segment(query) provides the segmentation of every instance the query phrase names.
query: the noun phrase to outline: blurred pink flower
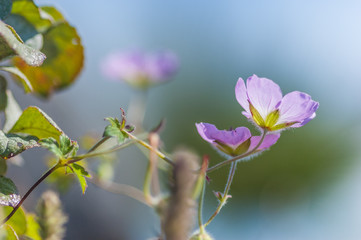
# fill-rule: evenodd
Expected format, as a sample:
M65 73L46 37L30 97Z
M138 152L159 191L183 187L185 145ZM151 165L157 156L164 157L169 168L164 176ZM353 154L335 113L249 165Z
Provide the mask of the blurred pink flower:
M129 51L127 52L115 52L108 55L101 63L101 69L104 75L112 79L125 81L133 86L140 88L146 88L150 86L168 81L174 75L178 68L178 60L175 54L169 51L158 52L150 54L139 51Z

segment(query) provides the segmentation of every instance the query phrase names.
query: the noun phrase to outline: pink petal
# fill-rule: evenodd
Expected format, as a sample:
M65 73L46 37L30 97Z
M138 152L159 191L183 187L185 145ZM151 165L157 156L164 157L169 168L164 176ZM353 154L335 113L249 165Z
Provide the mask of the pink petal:
M318 102L313 101L309 95L305 93L297 91L295 91L285 95L282 100L278 108L280 112L280 117L277 124L296 122L299 123L291 126L293 127L299 127L304 125L316 116L315 112L319 106Z
M247 90L248 98L250 102L265 120L267 116L270 112L275 110L276 106L282 99L282 93L280 87L275 83L271 80L266 78L260 78L254 75L247 79Z
M213 124L205 123L196 123L196 125L198 132L202 138L208 142L213 143L214 141L218 141L222 143L230 145L232 147L237 146L245 141L251 137L251 134L249 129L245 127L239 127L234 130L218 130Z
M241 112L247 117L251 117L249 106L248 98L247 93L246 87L244 82L242 78L239 78L236 85L235 90L236 100L237 98L238 103L242 106L245 111L246 112Z
M272 134L266 135L266 136L261 144L258 148L258 150L264 150L270 147L276 143L280 136L280 134L278 133L276 134ZM254 149L257 145L261 139L261 136L254 136L252 137L251 138L251 143L249 149L250 150Z

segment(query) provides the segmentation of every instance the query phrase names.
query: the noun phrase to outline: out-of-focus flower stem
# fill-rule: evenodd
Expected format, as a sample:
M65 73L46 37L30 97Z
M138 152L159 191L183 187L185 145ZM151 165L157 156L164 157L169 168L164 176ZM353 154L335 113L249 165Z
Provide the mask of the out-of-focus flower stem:
M206 185L206 181L204 181L203 184L201 191L200 198L199 196L198 209L198 218L199 232L200 234L204 234L205 230L205 226L203 224L202 218L203 206L205 191Z
M114 182L100 179L96 174L88 170L88 171L92 177L92 178L88 179L88 181L101 188L107 191L112 193L125 195L138 201L144 204L149 206L149 204L146 200L142 191L132 186L124 184L121 184Z
M146 103L147 93L148 93L147 89L142 89L138 90L137 88L137 91L132 98L128 108L128 118L129 122L133 123L135 127L135 132L138 133L143 131L143 122L145 114L146 108Z
M241 159L249 156L257 151L257 150L260 146L264 140L264 139L268 132L267 130L263 130L262 137L261 135L261 139L259 142L254 148L249 151L245 153L235 157L228 160L226 160L213 166L209 168L208 167L207 173L213 172L215 170L226 165L234 162Z

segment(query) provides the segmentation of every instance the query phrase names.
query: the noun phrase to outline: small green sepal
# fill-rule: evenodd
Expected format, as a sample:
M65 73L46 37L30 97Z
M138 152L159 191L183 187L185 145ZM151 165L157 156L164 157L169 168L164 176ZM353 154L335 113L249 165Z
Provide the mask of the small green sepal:
M234 156L238 156L246 152L247 152L248 148L249 149L251 142L251 138L248 139L239 145L234 151Z
M255 109L251 103L249 103L249 106L253 119L257 125L263 128L265 127L265 122L263 118L257 110L256 107Z
M266 123L265 124L266 128L272 129L272 128L277 122L279 118L279 111L278 109L274 111L270 113L269 113L266 119Z

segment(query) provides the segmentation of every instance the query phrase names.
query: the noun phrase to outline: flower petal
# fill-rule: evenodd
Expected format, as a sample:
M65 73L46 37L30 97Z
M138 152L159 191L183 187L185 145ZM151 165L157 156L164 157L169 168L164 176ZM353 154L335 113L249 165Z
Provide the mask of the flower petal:
M272 134L266 135L263 141L260 146L259 146L257 150L260 151L264 150L270 147L275 144L280 137L280 134L278 133L276 134ZM255 136L251 137L251 144L249 148L251 150L255 148L261 139L261 136Z
M235 90L236 100L237 98L238 103L242 106L245 111L241 113L247 117L251 117L251 113L250 112L248 99L246 87L243 79L241 78L239 78L236 85Z
M251 137L251 134L249 129L245 127L239 127L234 130L218 130L213 124L205 123L197 123L196 125L198 132L205 141L212 143L219 142L225 144L231 145L231 147L233 147L237 146Z
M300 127L304 125L316 116L315 112L319 106L318 102L313 101L309 95L305 93L297 91L295 91L285 95L279 105L280 117L277 124L298 122L290 127Z
M311 117L307 118L303 121L300 123L293 124L291 127L294 128L302 127L303 126L313 119L314 118L316 117L316 113L313 113Z
M282 99L282 93L280 87L275 83L271 80L266 78L259 78L256 74L247 79L247 92L248 98L250 102L253 106L260 114L263 117L264 121L269 113L275 110L276 106Z
M198 132L201 137L205 140L210 143L212 143L214 142L214 138L209 137L215 132L219 130L215 127L215 125L207 123L204 123L200 122L202 123L197 123L195 124Z

